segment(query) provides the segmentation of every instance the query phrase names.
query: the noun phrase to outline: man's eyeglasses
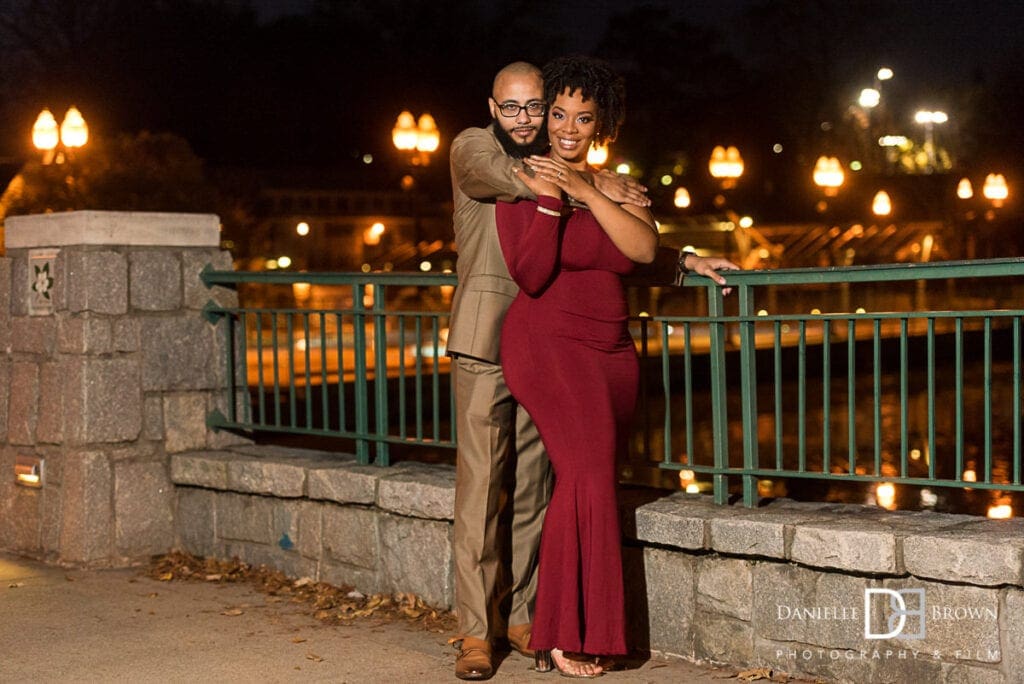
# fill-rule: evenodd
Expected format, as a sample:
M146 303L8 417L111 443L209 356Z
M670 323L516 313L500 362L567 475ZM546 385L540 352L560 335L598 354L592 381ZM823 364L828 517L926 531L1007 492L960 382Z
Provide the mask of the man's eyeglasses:
M543 102L532 101L523 106L513 102L498 103L497 106L502 116L507 118L518 117L521 112L525 110L528 116L533 117L543 116L546 112L547 105Z

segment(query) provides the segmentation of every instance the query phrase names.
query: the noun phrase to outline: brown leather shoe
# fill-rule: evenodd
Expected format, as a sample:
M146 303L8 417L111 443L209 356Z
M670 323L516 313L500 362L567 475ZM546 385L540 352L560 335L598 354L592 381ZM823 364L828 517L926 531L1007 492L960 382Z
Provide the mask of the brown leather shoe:
M509 626L507 630L507 636L510 646L515 650L525 656L532 658L535 656L535 651L529 648L529 643L531 635L531 623L521 624L522 625Z
M485 680L491 678L494 673L491 645L488 641L472 637L462 637L459 651L456 657L455 674L457 678L464 680Z

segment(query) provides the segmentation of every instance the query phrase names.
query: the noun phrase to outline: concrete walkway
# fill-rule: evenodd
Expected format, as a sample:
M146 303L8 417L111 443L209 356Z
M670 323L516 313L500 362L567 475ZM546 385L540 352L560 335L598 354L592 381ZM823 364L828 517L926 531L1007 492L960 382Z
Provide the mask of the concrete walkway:
M361 618L342 626L325 624L313 618L309 605L294 604L263 594L247 583L222 584L180 580L163 582L149 578L139 569L101 570L66 570L0 553L0 682L319 682L453 682L454 651L447 643L448 634L433 633L414 623ZM735 681L733 671L702 668L684 662L653 660L631 663L602 679L609 684L641 682L702 683ZM532 662L514 653L501 662L495 681L556 683L558 674L538 674L530 669Z

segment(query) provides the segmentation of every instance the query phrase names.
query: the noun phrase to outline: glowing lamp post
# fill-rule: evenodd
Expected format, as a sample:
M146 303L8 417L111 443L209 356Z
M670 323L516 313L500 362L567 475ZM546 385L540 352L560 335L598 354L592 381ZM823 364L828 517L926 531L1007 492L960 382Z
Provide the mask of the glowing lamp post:
M814 183L823 191L826 196L832 197L836 196L845 179L845 175L841 165L837 157L832 157L820 156L816 162L812 175Z
M872 203L872 211L875 215L880 217L889 216L892 211L892 205L890 196L886 191L880 190L874 197Z
M55 118L51 112L47 109L42 110L33 125L32 134L33 145L43 153L43 164L60 163L65 162L65 153L77 148L83 147L88 141L89 136L88 127L81 112L73 105L67 110L63 122L58 126Z
M592 166L598 167L602 166L607 162L609 155L609 149L607 144L599 145L593 143L587 153L587 163Z
M440 136L435 120L428 112L420 116L418 122L409 111L403 111L397 119L392 131L392 138L394 146L401 152L410 153L412 165L429 165L430 155L439 148Z
M1008 187L1005 178L1002 174L987 174L982 191L983 196L992 202L994 206L1001 207L1003 202L1008 198Z
M729 189L734 187L738 178L744 173L744 163L739 151L735 146L716 146L713 150L709 162L709 171L712 177L720 180L723 189Z

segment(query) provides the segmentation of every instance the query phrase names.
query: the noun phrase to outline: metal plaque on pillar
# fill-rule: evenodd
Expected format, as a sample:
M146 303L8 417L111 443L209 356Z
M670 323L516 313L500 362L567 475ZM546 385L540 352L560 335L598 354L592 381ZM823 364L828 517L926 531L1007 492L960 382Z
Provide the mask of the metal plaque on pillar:
M53 294L55 282L56 260L59 250L48 248L29 250L28 261L28 310L29 314L35 316L52 315L54 311Z

